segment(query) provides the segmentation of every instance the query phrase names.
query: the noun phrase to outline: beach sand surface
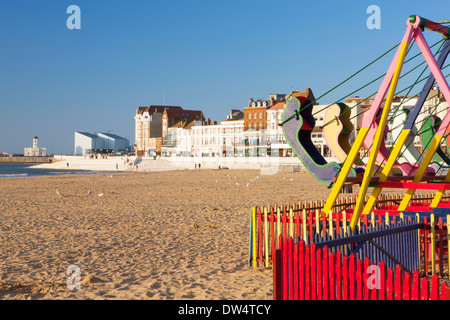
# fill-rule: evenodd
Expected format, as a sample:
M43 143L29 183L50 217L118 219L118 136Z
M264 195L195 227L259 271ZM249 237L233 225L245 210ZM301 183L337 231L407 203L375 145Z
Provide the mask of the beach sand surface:
M33 177L2 178L0 186L1 229L0 270L0 299L155 299L159 300L232 299L272 300L272 269L248 267L250 213L252 205L273 205L326 199L331 190L304 172L289 173L281 172L271 175L261 175L260 170L205 170L201 169L160 172L69 175ZM67 284L69 276L66 270L74 265L80 272L79 289L70 289Z

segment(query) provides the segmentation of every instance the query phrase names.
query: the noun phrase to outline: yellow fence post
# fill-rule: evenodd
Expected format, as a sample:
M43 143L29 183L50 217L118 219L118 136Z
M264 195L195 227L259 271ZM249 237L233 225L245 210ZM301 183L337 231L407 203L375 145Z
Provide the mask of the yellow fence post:
M290 218L290 225L289 223L290 229L290 235L293 239L293 241L295 236L294 227L294 216L292 206L290 209L289 220Z

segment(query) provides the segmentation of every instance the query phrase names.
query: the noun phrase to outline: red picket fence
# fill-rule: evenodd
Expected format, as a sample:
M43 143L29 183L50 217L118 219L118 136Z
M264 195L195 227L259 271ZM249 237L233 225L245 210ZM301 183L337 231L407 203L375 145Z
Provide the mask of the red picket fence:
M328 216L318 213L318 207L312 206L309 210L304 208L300 210L299 207L309 207L305 205L294 207L274 210L274 208L254 208L254 212L251 218L250 229L249 264L254 267L270 267L273 259L272 253L278 246L277 237L281 235L295 238L299 237L303 240L312 239L313 235L318 232L323 235L326 230L330 236L334 232L338 235L350 225L353 209L348 207L347 211L333 213ZM420 232L419 262L423 265L420 275L429 275L438 272L440 277L446 277L450 279L450 257L447 252L450 245L450 231L447 227L449 216L436 215L414 212L414 216L404 212L404 220L416 219L424 224L424 228ZM394 224L403 219L402 214L396 211L396 207L389 202L402 201L398 196L393 199L383 200L378 209L374 210L373 214L361 216L360 224L367 227L374 224ZM416 207L429 205L429 197L416 198L416 202L411 204ZM442 208L450 207L450 201L441 201ZM349 201L345 201L344 205L354 205ZM395 209L389 212L389 205ZM431 220L432 215L435 219Z
M415 269L412 273L404 272L399 265L394 270L386 267L383 261L376 265L371 264L370 259L366 258L362 261L356 259L354 255L345 256L338 249L335 254L326 247L317 249L314 243L309 246L302 240L295 243L291 237L286 239L280 234L279 241L279 249L273 249L273 292L274 300L450 300L450 289L445 281L440 285L438 275L434 274L431 279L431 285L428 277L420 278L419 271Z

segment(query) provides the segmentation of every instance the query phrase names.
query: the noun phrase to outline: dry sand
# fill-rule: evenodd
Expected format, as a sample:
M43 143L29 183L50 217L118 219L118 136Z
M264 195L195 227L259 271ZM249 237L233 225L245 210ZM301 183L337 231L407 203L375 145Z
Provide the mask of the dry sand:
M280 172L274 175L261 175L260 170L201 170L160 172L52 176L25 178L2 178L0 186L1 198L0 299L193 299L244 299L272 300L272 269L255 269L248 266L249 220L251 206L290 203L306 200L326 199L330 190L306 173L290 173ZM72 290L67 287L67 268L72 265L78 266L81 273L80 289ZM57 189L63 194L58 196Z

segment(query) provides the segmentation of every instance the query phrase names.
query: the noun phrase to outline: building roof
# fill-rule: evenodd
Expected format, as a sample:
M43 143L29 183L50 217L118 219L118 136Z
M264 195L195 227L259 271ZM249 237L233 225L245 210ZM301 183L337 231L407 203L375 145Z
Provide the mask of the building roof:
M98 137L97 135L86 132L76 132L78 131L74 132L91 138L98 138Z
M226 119L222 120L225 121L233 121L240 120L244 119L244 113L240 110L235 109L231 109L229 114Z
M279 102L277 103L269 109L268 110L268 111L279 110L283 110L285 106L285 102Z
M137 112L137 114L143 114L144 112L148 112L150 115L154 113L163 113L164 110L167 109L181 110L183 109L179 106L174 106L156 105L145 106L147 107L142 106L138 107Z
M305 92L292 91L289 96L297 97L302 96L307 98L312 101L316 100L314 96L314 95L311 89L309 88L307 88ZM314 104L318 104L318 102L316 101L315 102Z
M146 109L149 107L140 106L140 108L139 106L136 112L138 114L142 114L145 110Z
M188 123L185 125L185 129L191 129L195 124L195 120L192 120L192 121Z
M221 120L222 121L229 121L227 122L236 121L244 120L244 113L240 114L231 118L229 118Z
M184 110L181 108L179 109L165 109L166 112L168 116L169 117L177 119L199 119L203 118L203 112L198 110Z
M253 100L253 98L250 98L248 106L243 110L250 108L263 108L268 109L270 106L270 101L266 100L259 99L257 100Z
M176 123L170 128L185 128L187 121L180 121Z
M104 135L113 139L125 139L126 141L126 138L121 137L117 135L110 133L106 133L100 132L98 133Z

